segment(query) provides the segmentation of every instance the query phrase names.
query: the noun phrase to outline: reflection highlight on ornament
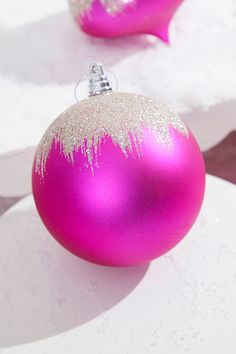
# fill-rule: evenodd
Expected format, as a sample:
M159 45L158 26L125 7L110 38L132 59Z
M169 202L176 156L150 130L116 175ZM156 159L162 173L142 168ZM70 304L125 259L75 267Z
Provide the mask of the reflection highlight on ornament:
M114 215L120 215L123 208L128 208L128 204L127 195L129 188L127 184L127 180L123 179L119 177L114 169L113 170L107 171L106 175L101 176L97 179L94 179L92 175L91 178L88 177L80 182L81 184L81 199L85 201L86 207L89 214L96 213L100 215L104 218L110 218L110 221ZM100 176L99 169L96 171L96 175Z

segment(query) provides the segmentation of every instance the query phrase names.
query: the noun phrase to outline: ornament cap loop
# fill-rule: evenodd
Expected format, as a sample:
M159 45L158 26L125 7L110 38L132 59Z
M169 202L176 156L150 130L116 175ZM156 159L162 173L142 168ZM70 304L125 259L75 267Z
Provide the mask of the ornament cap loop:
M102 64L98 63L92 63L89 68L89 96L95 96L101 94L105 92L111 92L112 88L106 74L105 73Z
M80 79L76 84L74 90L74 96L77 103L84 98L95 96L105 93L108 93L113 91L118 91L118 82L117 78L113 72L103 67L104 66L100 63L95 62L95 63L90 64L89 68L89 72ZM78 88L80 88L79 93L81 94L78 94Z

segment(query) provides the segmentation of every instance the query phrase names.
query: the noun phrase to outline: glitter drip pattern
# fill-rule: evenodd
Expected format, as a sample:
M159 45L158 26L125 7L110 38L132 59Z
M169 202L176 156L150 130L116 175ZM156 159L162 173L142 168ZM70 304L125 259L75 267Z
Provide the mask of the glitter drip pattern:
M119 146L126 157L130 153L137 153L140 157L142 154L142 142L145 128L151 129L155 134L156 138L168 147L172 145L170 128L173 128L188 138L188 130L184 123L180 120L177 114L162 104L158 104L154 99L139 95L127 93L119 93L109 93L88 98L72 106L55 120L48 129L42 139L39 145L36 156L36 172L44 176L46 169L47 160L53 143L60 144L62 153L68 158L69 162L73 163L73 153L81 149L88 166L93 170L97 163L97 158L100 151L100 144L102 139L107 136L111 138L114 144ZM136 151L132 151L134 146Z
M100 0L101 3L104 8L108 14L115 14L123 11L123 10L126 5L130 5L134 4L136 0ZM94 0L69 0L71 6L72 12L75 15L79 13L81 16L85 11L89 11L94 2Z

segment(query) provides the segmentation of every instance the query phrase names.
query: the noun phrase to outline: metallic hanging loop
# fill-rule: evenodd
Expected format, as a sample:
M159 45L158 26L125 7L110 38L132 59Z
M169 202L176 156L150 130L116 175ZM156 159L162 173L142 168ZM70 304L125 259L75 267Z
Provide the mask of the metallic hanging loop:
M83 76L76 84L74 88L74 94L75 100L78 104L80 100L78 97L78 89L83 81L87 81L88 83L88 95L89 97L102 94L109 92L116 91L118 91L118 82L117 78L113 72L111 70L103 68L102 64L98 63L94 63L90 65L89 69L89 73ZM110 80L108 80L107 74L108 72L113 79L114 83L114 85L111 85Z

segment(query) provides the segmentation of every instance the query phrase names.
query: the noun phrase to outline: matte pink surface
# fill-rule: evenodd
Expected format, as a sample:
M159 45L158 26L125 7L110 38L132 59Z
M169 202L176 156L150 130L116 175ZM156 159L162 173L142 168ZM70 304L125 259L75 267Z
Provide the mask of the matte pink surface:
M155 136L150 131L146 131L142 147L144 156L140 157L130 155L126 158L119 147L114 145L111 139L107 138L103 140L101 154L99 158L99 168L95 167L93 175L90 168L84 167L85 158L80 151L74 153L75 160L73 166L62 153L58 145L53 145L46 167L46 174L43 178L33 170L33 192L37 208L44 223L56 240L73 253L89 261L105 265L124 266L147 262L165 253L177 244L186 234L193 224L199 212L203 198L205 182L205 169L202 155L192 135L186 137L172 129L173 147L168 147L157 141Z
M96 37L110 38L133 34L152 34L162 39L163 41L168 42L168 30L169 24L176 10L183 0L138 0L133 4L127 4L121 13L109 14L102 5L100 0L95 0L93 3L92 8L90 9L82 15L78 14L76 18L82 29L89 34Z

